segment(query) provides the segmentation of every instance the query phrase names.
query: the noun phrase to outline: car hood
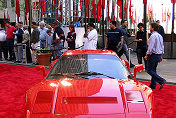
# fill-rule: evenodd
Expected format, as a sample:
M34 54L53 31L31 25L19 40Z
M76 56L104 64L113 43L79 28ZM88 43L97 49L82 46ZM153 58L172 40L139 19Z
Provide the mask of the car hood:
M124 111L123 104L119 87L117 80L111 80L93 79L89 80L83 79L85 80L64 80L60 82L58 89L57 99L56 103L55 114L92 114L111 114L124 113Z
M125 96L125 91L130 90L129 94L133 91L144 90L145 100L150 92L151 92L146 86L139 83L138 84L133 80L129 80L107 79L101 79L95 78L97 79L71 79L49 80L44 80L28 91L28 95L31 97L27 99L34 102L29 104L31 105L33 104L31 111L33 116L41 114L53 114L55 118L59 118L73 116L86 116L86 118L89 116L95 115L103 118L103 114L104 115L111 118L111 115L115 115L115 117L123 118L125 117L125 113L130 112L140 112L145 114L147 112L144 103L144 101L140 101L140 96L139 98L133 97L129 97ZM129 104L126 103L126 99L130 99L134 99L132 106L133 109L131 111L127 108ZM135 110L133 107L136 105L140 105ZM142 103L138 104L138 100ZM141 109L141 105L142 105L143 110ZM33 94L35 90L35 95Z

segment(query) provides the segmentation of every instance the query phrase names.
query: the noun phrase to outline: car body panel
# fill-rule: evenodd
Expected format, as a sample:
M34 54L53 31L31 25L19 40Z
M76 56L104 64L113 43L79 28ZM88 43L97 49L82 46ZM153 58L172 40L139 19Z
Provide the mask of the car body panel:
M121 79L99 78L85 79L81 78L77 78L73 79L64 77L66 78L60 79L44 79L39 83L35 85L27 91L26 102L26 118L151 118L154 116L152 115L153 109L152 105L153 97L152 90L147 86L141 83L136 80L130 79ZM81 52L85 54L94 54L99 53L103 54L114 55L114 52L110 51L98 51L100 52L92 51L88 51L85 50L81 51L67 51L64 55L70 54L70 52L74 52L71 54L81 54Z

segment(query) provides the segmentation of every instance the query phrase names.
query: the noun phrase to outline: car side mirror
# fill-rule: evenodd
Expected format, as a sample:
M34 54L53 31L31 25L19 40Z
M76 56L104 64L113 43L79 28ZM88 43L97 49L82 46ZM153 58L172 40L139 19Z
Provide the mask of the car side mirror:
M36 68L37 71L42 71L43 73L43 79L46 77L45 66L41 65L37 65Z
M134 70L134 74L133 78L136 80L137 71L138 72L143 70L143 65L141 64L139 65L135 65Z

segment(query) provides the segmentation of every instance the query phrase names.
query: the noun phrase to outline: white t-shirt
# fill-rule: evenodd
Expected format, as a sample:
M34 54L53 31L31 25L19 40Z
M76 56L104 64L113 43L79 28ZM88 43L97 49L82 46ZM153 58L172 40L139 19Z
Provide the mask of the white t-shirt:
M5 30L0 30L0 41L5 41L6 39L6 37Z
M89 50L96 50L97 48L98 34L96 30L97 29L95 29L91 30L89 33L88 31L88 35L87 38L84 38L84 49Z

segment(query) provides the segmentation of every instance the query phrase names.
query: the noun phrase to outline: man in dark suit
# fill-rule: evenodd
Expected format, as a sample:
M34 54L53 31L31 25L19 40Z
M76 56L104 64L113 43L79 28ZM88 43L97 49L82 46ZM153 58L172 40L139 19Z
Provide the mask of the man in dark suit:
M165 31L164 33L164 28L160 25L160 21L158 20L155 22L158 24L159 28L158 27L158 32L164 39Z

